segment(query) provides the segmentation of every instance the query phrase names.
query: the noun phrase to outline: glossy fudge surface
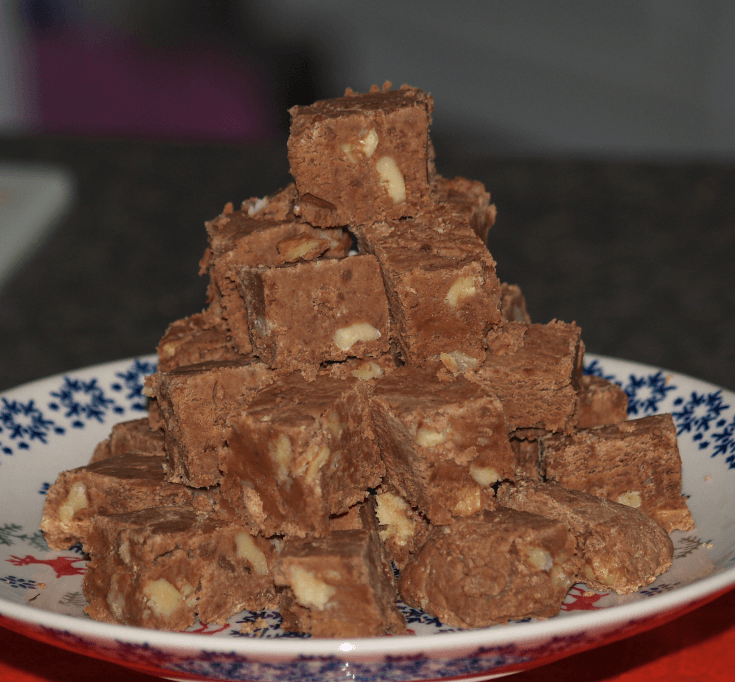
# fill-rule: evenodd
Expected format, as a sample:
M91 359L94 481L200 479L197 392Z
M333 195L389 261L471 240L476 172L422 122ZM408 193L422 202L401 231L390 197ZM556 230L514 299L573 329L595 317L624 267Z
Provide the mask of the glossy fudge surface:
M428 200L431 162L428 132L433 106L433 98L418 89L405 86L396 90L374 89L367 93L354 93L350 91L342 98L320 101L308 106L297 106L290 109L291 125L288 149L290 169L299 193L296 212L308 222L316 226L337 226L365 224L379 219L412 216Z

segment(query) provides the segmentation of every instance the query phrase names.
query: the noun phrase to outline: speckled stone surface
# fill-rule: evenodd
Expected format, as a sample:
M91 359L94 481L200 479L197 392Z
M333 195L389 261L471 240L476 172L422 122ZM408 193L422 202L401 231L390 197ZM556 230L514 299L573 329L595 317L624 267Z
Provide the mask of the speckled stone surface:
M533 321L577 321L588 351L656 365L702 378L735 391L735 164L697 163L642 163L596 160L488 159L464 158L444 150L437 139L437 168L444 176L462 175L485 182L499 210L488 241L501 280L521 284ZM286 145L248 147L69 138L23 137L0 140L0 159L46 161L65 165L77 175L77 204L60 227L0 292L0 390L59 372L153 351L169 322L202 310L207 282L196 274L206 242L204 221L216 217L225 203L275 191L289 181Z

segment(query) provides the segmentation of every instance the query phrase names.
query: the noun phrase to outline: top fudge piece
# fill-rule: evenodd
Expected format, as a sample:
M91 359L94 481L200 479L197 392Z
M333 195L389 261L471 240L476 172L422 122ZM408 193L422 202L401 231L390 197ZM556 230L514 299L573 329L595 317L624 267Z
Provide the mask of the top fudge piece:
M458 176L451 179L437 175L434 179L431 189L432 198L435 203L446 204L447 208L460 215L466 220L483 243L487 243L488 233L495 221L497 212L495 205L490 203L490 194L481 182L471 180Z
M365 224L380 219L413 216L429 197L430 150L428 132L434 100L420 89L404 86L397 90L379 89L374 85L370 92L359 94L348 90L344 97L319 101L309 106L297 106L290 109L292 119L288 150L291 173L295 180L299 196L295 212L312 225L324 227Z

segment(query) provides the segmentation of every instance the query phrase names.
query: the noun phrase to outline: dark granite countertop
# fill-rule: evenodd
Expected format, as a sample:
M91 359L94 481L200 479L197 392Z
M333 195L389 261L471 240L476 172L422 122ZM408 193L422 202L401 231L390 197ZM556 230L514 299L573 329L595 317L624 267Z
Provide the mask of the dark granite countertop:
M596 160L472 159L446 154L437 144L439 172L482 180L492 193L500 214L488 241L501 279L522 285L534 321L545 322L555 317L580 324L588 351L647 363L693 375L735 391L735 166L712 163L637 163ZM48 375L106 361L153 352L168 323L202 309L206 282L196 274L206 240L203 222L218 214L226 202L269 193L289 182L285 145L250 147L112 140L29 137L0 140L0 160L33 160L65 165L76 175L78 194L74 210L0 293L0 390Z

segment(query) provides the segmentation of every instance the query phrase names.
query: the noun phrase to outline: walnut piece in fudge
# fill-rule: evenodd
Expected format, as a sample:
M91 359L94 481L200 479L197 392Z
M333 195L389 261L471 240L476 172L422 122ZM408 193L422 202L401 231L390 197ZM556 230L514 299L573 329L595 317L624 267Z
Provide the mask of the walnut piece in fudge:
M83 590L90 604L84 610L94 619L136 626L172 630L183 630L195 623L197 613L201 623L224 623L233 615L244 609L259 610L274 607L276 602L272 571L278 557L274 543L261 537L253 537L236 524L210 518L191 509L175 507L157 507L124 514L98 516L84 546L91 557L83 582Z
M262 363L243 358L238 361L209 362L180 367L172 371L156 374L152 383L164 426L165 442L168 461L168 477L170 481L183 483L189 486L203 488L218 484L222 477L220 465L227 448L228 420L230 413L242 410L252 395L273 379L272 372Z
M323 536L329 531L329 516L342 513L367 496L367 489L377 487L385 473L367 418L367 383L354 378L340 379L321 374L309 383L297 372L280 376L255 396L247 410L232 416L228 451L223 464L222 498L242 522L258 529L265 535Z
M396 606L397 592L392 569L375 530L353 530L337 530L322 538L289 538L284 542L275 575L275 582L280 588L279 601L284 630L304 632L320 637L364 637L406 633L405 619Z
M568 490L556 484L520 478L515 484L503 484L498 491L498 501L502 506L539 515L566 523L574 535L583 558L580 579L591 588L605 591L612 589L621 594L630 593L652 582L656 577L670 568L673 556L673 543L664 529L653 519L634 508L579 491Z
M347 256L352 240L350 234L342 229L320 230L294 218L288 221L267 220L261 217L251 217L246 210L226 212L206 224L209 242L209 246L201 263L201 272L209 272L210 280L208 295L210 301L207 316L210 324L225 330L230 337L229 342L239 352L246 355L252 351L246 308L239 288L240 270L244 267L273 266L320 257L329 258L341 258Z
M345 360L349 357L376 357L389 352L390 328L388 305L377 261L370 255L359 255L339 260L327 259L278 267L242 268L241 273L241 291L246 302L252 345L259 358L271 367L285 371L301 370L312 377L321 362Z
M590 375L583 375L580 379L580 384L578 394L578 428L589 428L595 426L618 423L627 419L628 409L628 399L627 395L620 386L601 377Z
M441 354L456 358L474 370L484 361L486 344L485 336L492 327L500 322L500 286L495 271L495 263L487 249L465 221L450 212L438 209L424 212L414 219L380 222L355 229L360 251L374 254L379 262L390 305L394 336L406 363L413 364Z
M678 448L676 427L670 414L661 414L588 429L581 429L571 435L550 434L539 439L542 468L545 478L572 490L580 490L639 509L653 518L668 532L675 530L690 530L694 524L682 492L681 460Z
M428 133L433 107L433 98L416 88L404 86L397 90L374 88L370 92L360 94L349 91L341 98L319 101L309 106L297 106L290 109L291 123L288 151L291 174L294 178L299 195L295 211L306 221L314 226L329 227L370 223L380 219L413 216L428 199L430 158Z
M403 497L436 524L451 523L454 517L465 517L494 505L493 485L501 480L512 479L514 457L508 440L502 407L497 399L480 386L460 376L449 382L440 382L432 370L410 366L405 366L376 381L370 400L376 440L386 466L388 480Z
M516 351L501 355L488 354L485 362L478 370L474 378L488 390L494 392L502 403L510 433L518 429L542 429L546 431L570 433L576 424L577 389L582 370L584 347L580 337L581 331L576 324L553 321L548 324L531 324L522 336L522 344Z
M430 529L430 525L425 517L415 509L389 484L384 484L377 491L375 496L376 504L376 513L379 525L379 534L389 557L400 571L411 557L419 550L425 541Z
M102 513L120 513L157 505L179 505L192 504L192 491L183 486L168 482L165 477L164 468L165 458L155 455L130 453L106 459L84 466L62 472L47 492L40 526L50 548L57 550L64 550L79 542L83 542L95 517Z
M165 456L164 439L162 432L151 427L148 417L119 423L112 426L110 436L96 446L90 463L132 452L143 455L147 454L159 456Z
M557 614L569 588L575 582L579 566L574 538L564 523L529 513L500 508L492 512L486 512L458 521L454 525L433 527L424 545L402 570L399 582L399 594L408 605L423 609L448 625L463 628L481 627L528 617L546 618Z

